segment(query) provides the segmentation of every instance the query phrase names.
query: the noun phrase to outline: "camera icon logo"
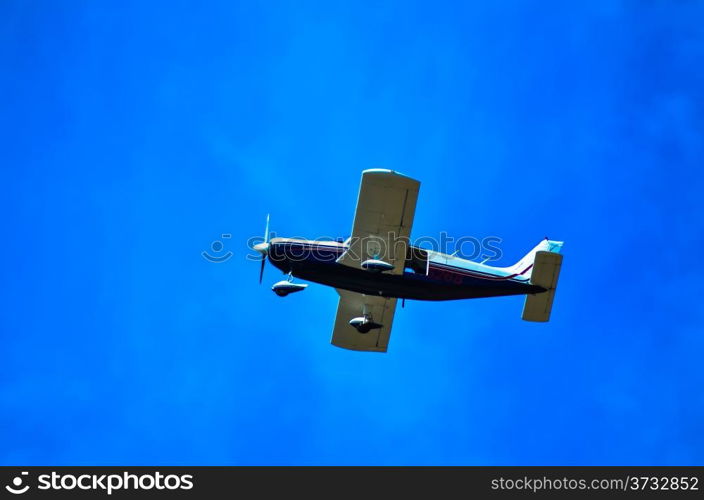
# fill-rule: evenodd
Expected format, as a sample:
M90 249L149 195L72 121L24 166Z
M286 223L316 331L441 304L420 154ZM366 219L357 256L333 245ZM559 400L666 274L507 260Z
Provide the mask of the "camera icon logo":
M13 494L22 494L28 491L30 487L29 485L22 486L23 480L22 476L28 476L28 471L22 471L20 476L16 476L12 481L12 485L5 485L6 490Z
M229 260L233 254L230 250L221 255L212 255L207 251L203 251L201 254L204 259L210 262L219 263ZM222 252L224 248L223 242L219 240L216 240L211 243L210 249L216 254ZM221 239L230 239L232 234L225 233L221 235Z

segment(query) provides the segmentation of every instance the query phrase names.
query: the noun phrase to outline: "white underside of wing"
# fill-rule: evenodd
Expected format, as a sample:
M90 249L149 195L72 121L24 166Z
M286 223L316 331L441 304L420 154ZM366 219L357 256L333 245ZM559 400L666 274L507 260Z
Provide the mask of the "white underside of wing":
M386 352L388 345L397 299L371 296L338 289L340 297L331 342L335 346L353 350L366 351ZM351 319L365 315L369 315L374 322L384 325L380 328L371 330L367 333L361 333L348 323Z
M337 261L344 265L362 270L362 263L371 259L380 260L393 266L384 272L391 274L403 274L419 190L420 182L390 170L372 169L363 172L348 250ZM351 350L386 352L388 345L397 299L362 294L338 289L340 297L331 341L333 345ZM362 334L349 324L350 320L365 316L381 326Z
M349 249L337 261L351 267L360 268L363 261L370 259L379 259L391 264L395 267L387 272L394 274L403 274L407 248L413 223L420 182L390 170L372 169L363 172L354 220Z

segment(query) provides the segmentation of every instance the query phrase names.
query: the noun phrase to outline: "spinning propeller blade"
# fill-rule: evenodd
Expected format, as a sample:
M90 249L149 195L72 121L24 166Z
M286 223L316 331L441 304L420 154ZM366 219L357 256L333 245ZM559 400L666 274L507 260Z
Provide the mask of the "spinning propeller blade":
M266 256L264 255L261 260L261 264L259 278L259 284L261 284L263 279L264 270L266 262Z
M261 266L259 276L259 282L261 285L263 278L264 270L266 262L266 258L268 254L270 233L269 230L270 216L268 213L267 215L264 238L264 242L256 245L252 247L262 255L261 262Z

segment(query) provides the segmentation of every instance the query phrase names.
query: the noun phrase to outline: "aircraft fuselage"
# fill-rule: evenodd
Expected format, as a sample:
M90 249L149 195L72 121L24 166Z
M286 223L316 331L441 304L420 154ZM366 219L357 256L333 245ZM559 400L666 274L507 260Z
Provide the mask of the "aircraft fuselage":
M273 238L270 243L268 257L271 263L285 273L289 273L298 278L362 294L396 298L434 301L512 295L543 292L544 288L530 284L527 280L520 281L520 275L492 272L492 267L484 266L480 269L469 269L431 260L415 270L406 269L403 274L397 275L354 268L337 263L337 259L349 248L345 244L331 241L319 241L279 238Z

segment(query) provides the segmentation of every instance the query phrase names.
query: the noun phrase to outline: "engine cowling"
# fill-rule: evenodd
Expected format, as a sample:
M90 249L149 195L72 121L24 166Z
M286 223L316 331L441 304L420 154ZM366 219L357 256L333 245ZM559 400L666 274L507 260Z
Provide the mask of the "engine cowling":
M362 268L369 271L380 272L388 271L394 269L394 265L379 259L369 259L362 262L361 265Z
M278 296L283 297L293 293L299 292L304 290L309 285L303 284L293 283L285 280L275 283L271 288Z

